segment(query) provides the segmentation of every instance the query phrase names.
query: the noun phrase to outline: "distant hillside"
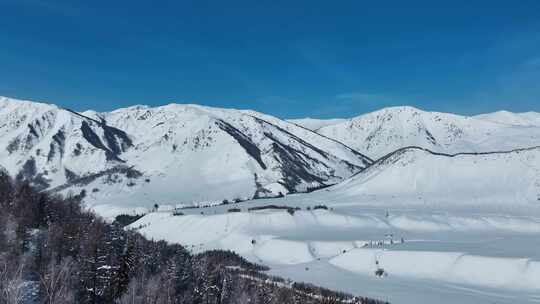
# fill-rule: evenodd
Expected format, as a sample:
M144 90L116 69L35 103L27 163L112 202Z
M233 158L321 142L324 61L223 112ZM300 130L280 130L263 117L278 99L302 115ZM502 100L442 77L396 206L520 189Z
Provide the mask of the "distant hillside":
M491 205L495 209L498 204L507 206L529 204L540 206L540 147L485 153L470 153L448 154L434 152L418 147L406 147L391 153L380 159L368 168L349 179L326 190L340 196L373 195L384 197L393 197L402 200L404 204L436 204L445 204L449 206L458 206L464 204L482 204Z
M365 154L371 158L376 159L400 148L408 146L417 146L437 152L451 153L470 152L484 152L514 149L535 146L540 143L540 113L527 113L519 114L507 112L502 112L470 117L462 116L453 114L423 111L412 107L391 107L356 117L343 122L322 127L316 130L320 134L337 140Z

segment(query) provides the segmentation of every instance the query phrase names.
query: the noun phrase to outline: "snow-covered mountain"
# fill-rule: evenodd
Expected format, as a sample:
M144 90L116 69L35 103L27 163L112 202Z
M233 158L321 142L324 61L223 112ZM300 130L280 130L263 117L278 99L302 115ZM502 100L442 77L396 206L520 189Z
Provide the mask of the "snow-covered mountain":
M540 207L540 146L503 152L487 153L463 153L450 155L438 153L416 147L409 147L400 149L380 159L368 168L336 186L328 189L329 195L333 194L342 197L376 196L390 204L392 201L407 205L417 205L453 207L479 205L496 209L499 205L509 209L521 206L533 206Z
M133 145L131 140L125 132L92 119L70 111L59 108L53 105L16 100L0 97L0 165L6 168L12 175L33 180L35 184L43 188L48 188L64 184L90 172L100 172L118 166L126 166L122 154Z
M90 111L78 113L52 105L0 98L0 165L6 167L11 174L31 179L43 188L65 192L85 190L89 203L97 201L118 204L149 205L155 203L171 203L273 196L339 182L357 172L370 163L370 159L338 142L279 119L256 112L213 108L194 105L172 104L155 108L136 106L105 113Z
M499 112L472 117L421 111L411 107L388 108L347 120L294 120L290 122L249 110L222 109L186 104L173 104L157 107L135 106L102 113L93 111L78 113L52 105L4 98L0 99L0 164L13 175L29 179L46 190L79 193L84 189L89 203L99 202L108 206L149 206L155 203L173 205L183 203L218 201L238 198L269 197L340 182L356 174L353 178L331 189L347 189L347 193L367 193L379 186L399 195L401 190L437 193L456 191L462 180L490 187L482 181L500 182L499 191L514 185L498 179L508 173L496 175L489 168L506 168L514 181L538 181L536 173L522 177L516 175L536 167L522 167L528 160L506 156L511 154L494 154L488 168L477 167L492 155L463 155L452 157L436 154L484 151L502 151L540 145L540 114ZM361 171L374 162L364 152L375 159L391 154L365 171ZM373 172L390 172L387 177L380 180L374 178ZM422 190L423 181L434 182L433 189ZM409 146L417 146L434 152L418 149L397 150ZM536 191L532 190L526 196L533 201ZM390 159L396 159L392 166L387 163ZM464 159L464 163L452 163Z
M374 159L381 157L397 149L407 146L418 146L438 152L450 153L471 152L484 152L506 150L534 146L540 144L540 114L531 112L519 114L502 112L470 117L445 113L429 112L406 106L385 108L381 110L356 117L337 124L332 123L317 129L320 134L337 140L361 152Z

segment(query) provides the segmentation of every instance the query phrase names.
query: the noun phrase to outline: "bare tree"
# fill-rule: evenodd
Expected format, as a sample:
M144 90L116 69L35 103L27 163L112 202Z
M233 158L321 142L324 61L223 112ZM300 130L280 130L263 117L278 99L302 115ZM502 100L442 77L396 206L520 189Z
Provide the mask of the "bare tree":
M45 303L50 304L66 304L75 302L71 281L74 268L74 263L72 259L68 257L63 259L58 265L54 260L50 262L45 273L40 276L41 285L45 298Z
M22 303L23 298L24 294L24 289L23 270L24 266L23 263L19 263L13 270L7 260L3 260L0 265L0 304L17 304Z

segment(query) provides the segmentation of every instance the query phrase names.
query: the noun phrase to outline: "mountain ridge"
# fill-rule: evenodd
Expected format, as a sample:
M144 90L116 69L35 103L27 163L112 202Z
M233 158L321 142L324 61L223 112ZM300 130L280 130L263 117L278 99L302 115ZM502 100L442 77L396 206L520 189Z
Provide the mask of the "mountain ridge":
M463 116L455 114L423 111L410 106L386 108L355 117L344 122L323 127L316 131L321 134L333 138L365 154L372 159L376 159L404 146L418 146L445 153L492 151L503 149L508 150L519 147L533 146L540 142L540 124L519 125L492 121L488 116ZM535 116L529 113L529 120L533 121ZM540 123L540 113L538 119Z

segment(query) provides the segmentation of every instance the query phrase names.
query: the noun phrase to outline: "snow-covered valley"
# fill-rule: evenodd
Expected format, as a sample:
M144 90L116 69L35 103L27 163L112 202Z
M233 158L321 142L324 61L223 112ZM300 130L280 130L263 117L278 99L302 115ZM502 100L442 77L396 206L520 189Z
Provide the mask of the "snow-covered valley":
M147 214L129 226L150 238L182 244L195 253L213 249L233 250L252 261L271 266L270 273L335 289L398 303L540 303L540 114L499 112L471 117L422 111L409 107L388 108L351 119L320 120L306 119L288 121L253 111L174 104L158 107L136 106L102 113L89 110L79 113L46 104L0 98L0 166L19 179L26 179L45 192L67 194L85 194L85 204L109 220L121 213Z
M504 153L443 155L417 148L406 148L379 160L365 170L335 186L306 194L293 194L282 198L268 199L197 209L181 209L182 215L174 215L170 212L154 212L131 225L149 237L185 244L195 252L218 248L234 250L253 261L271 266L274 274L359 294L363 294L397 303L411 303L435 301L439 303L534 303L540 301L540 209L538 177L540 149L533 148ZM381 278L375 274L379 268L385 271ZM291 209L274 209L270 206L285 206ZM270 209L256 210L264 205Z
M198 209L182 209L183 215L174 215L170 212L157 212L149 214L130 226L147 236L183 244L195 253L210 249L231 249L253 261L271 266L271 273L282 276L356 294L362 294L396 303L413 303L435 301L439 303L535 303L540 299L540 208L535 206L513 213L487 212L482 206L477 210L473 207L461 210L449 210L394 203L390 204L376 197L359 197L355 200L333 200L325 190L308 194L291 195L285 198L262 200ZM247 209L270 204L298 208L292 215L285 210L269 210L249 211ZM375 274L378 268L385 270L381 278ZM317 205L323 205L329 209L313 209Z

